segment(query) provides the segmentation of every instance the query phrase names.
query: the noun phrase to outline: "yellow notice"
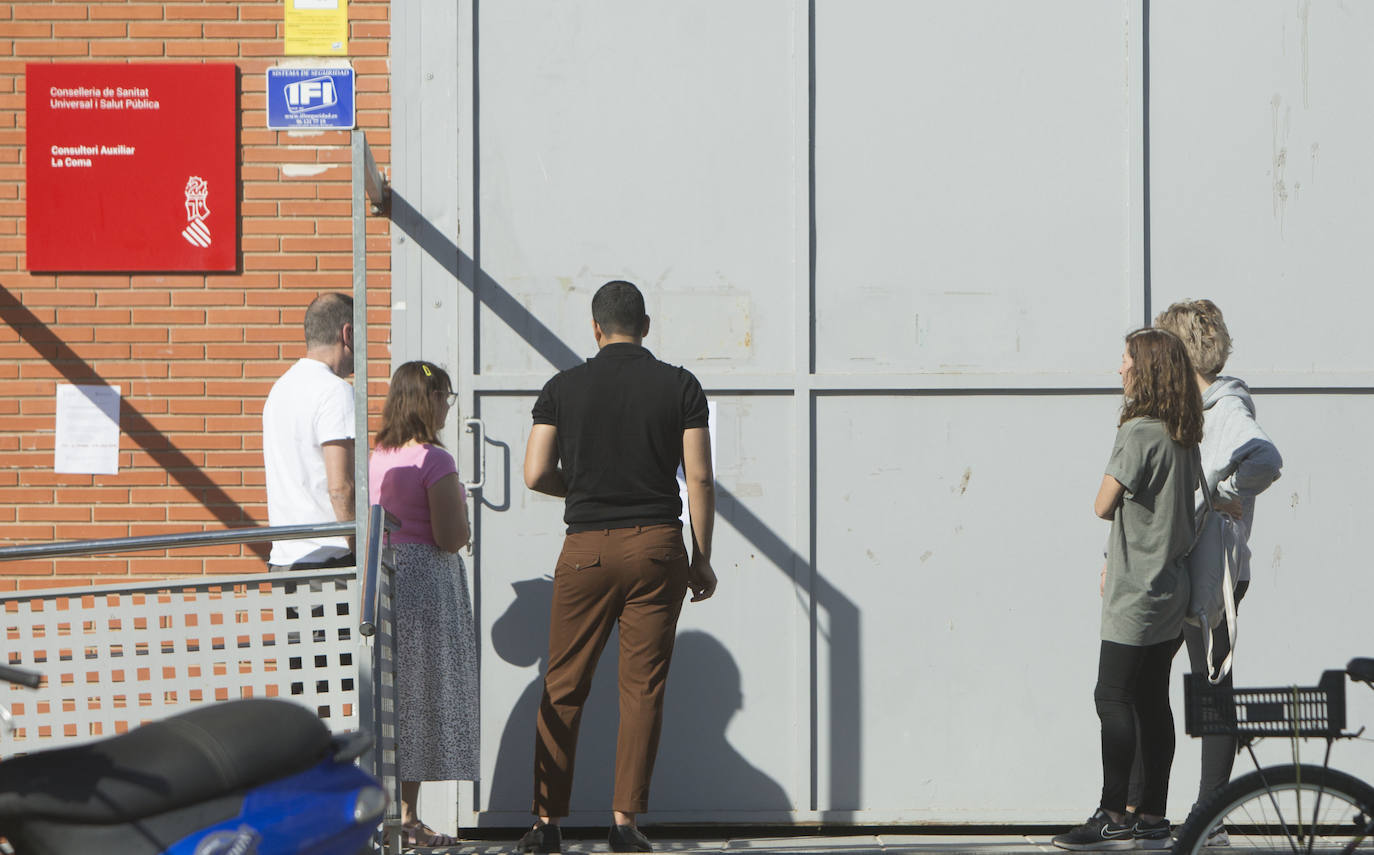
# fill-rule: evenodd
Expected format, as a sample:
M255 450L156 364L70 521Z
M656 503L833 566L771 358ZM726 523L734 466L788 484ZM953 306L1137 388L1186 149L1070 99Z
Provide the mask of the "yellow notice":
M325 56L335 55L342 56L348 54L348 31L347 0L285 0L285 20L284 51L286 55Z

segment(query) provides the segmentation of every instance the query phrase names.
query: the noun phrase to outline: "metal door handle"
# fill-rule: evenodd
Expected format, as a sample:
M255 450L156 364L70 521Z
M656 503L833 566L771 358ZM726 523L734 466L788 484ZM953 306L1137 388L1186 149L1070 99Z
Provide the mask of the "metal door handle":
M485 482L486 468L485 425L482 419L475 418L464 419L465 433L475 433L477 437L477 453L474 458L478 471L478 477L476 481L462 483L469 493L475 490L481 490Z

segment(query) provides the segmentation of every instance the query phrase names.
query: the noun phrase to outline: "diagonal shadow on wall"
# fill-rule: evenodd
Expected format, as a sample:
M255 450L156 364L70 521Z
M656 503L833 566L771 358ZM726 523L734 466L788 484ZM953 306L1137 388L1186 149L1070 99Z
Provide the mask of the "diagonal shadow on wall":
M393 188L391 199L391 217L394 224L444 268L447 273L474 292L481 304L518 335L536 352L560 371L582 363L583 358L536 317L513 296L483 271L442 232Z
M811 618L811 629L814 647L811 678L814 708L824 704L828 712L829 779L823 783L817 779L815 709L812 716L812 797L831 806L824 814L827 820L844 821L861 805L862 736L860 654L860 615L857 605L811 567L809 560L795 551L741 500L718 484L718 516L732 525L738 533L795 580L810 570L813 606L826 614L827 638L819 639L815 613ZM393 188L391 217L395 225L473 294L477 301L559 371L583 362L583 357L534 315L518 299L482 270L478 264ZM816 663L823 645L828 655L828 698L816 698Z
M120 396L120 430L166 470L170 478L192 495L223 524L229 528L255 524L250 515L214 482L202 467L195 463L134 407L128 396ZM82 358L47 325L22 304L16 294L0 284L0 317L13 330L68 382L73 384L109 386L93 366ZM256 555L266 562L270 543L249 544Z

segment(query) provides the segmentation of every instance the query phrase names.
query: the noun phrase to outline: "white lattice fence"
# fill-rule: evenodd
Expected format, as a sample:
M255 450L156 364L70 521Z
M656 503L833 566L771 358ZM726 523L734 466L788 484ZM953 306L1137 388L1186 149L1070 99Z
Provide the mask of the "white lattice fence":
M354 569L343 569L33 592L0 595L0 625L4 634L4 661L40 672L48 679L38 691L0 684L0 700L12 708L18 730L0 741L4 756L66 745L115 734L194 706L242 697L280 697L314 709L334 732L358 729L358 659L371 653L358 631L358 596Z

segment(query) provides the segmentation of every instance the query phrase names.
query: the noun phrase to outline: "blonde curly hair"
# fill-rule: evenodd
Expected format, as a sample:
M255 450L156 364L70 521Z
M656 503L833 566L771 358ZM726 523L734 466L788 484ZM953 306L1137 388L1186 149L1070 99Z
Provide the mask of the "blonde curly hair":
M1222 372L1232 349L1232 342L1220 308L1207 298L1174 303L1156 317L1154 326L1175 334L1183 343L1196 372L1210 378Z

